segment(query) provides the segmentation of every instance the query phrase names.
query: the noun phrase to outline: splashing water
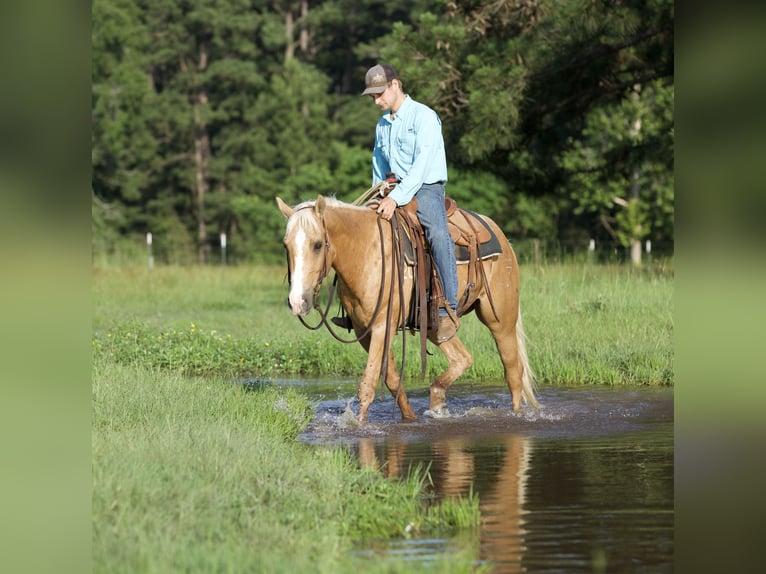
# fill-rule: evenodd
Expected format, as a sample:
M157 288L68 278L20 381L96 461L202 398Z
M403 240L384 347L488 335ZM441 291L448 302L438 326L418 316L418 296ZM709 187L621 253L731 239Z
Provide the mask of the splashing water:
M596 387L546 387L540 394L541 409L526 407L514 413L510 395L504 387L454 385L448 394L446 409L435 412L429 410L427 389L407 393L419 419L403 424L390 396L382 392L370 408L368 422L360 425L354 414L356 383L335 384L328 396L320 392L314 419L301 436L301 440L316 445L342 445L361 461L380 461L380 467L401 476L413 468L428 468L436 496L478 495L482 524L477 532L435 539L414 537L375 544L375 549L357 548L356 555L374 560L388 553L423 563L453 551L474 552L476 564L489 564L498 572L545 571L567 573L599 571L594 556L608 557L608 571L672 573L673 539L673 392L672 388Z
M337 419L336 424L338 429L358 429L362 427L362 423L357 418L351 407L351 399L346 403L346 407L342 414Z

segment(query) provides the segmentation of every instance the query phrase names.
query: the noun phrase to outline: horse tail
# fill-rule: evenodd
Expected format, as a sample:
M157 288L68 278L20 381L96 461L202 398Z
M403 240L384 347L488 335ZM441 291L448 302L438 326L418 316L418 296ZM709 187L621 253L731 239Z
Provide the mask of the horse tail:
M540 406L536 398L537 388L536 378L529 364L526 344L527 342L527 337L524 331L521 310L519 310L516 326L516 333L518 353L522 368L522 396L528 405L537 408Z

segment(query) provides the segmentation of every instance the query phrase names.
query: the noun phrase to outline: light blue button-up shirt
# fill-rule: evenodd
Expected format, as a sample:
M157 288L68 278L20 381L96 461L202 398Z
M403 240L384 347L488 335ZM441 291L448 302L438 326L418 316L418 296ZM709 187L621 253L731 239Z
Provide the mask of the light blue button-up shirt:
M400 182L389 195L400 206L408 203L424 183L447 182L446 158L440 120L436 112L427 106L413 100L407 95L392 121L389 112L382 116L376 127L372 166L373 186L385 179L386 173L393 172Z

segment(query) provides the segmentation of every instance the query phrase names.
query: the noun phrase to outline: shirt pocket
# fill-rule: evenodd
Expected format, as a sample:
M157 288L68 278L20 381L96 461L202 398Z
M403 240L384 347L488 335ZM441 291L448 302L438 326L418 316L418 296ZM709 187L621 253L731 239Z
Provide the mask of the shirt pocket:
M414 130L408 129L409 130L404 130L396 137L396 145L401 155L411 160L414 157L416 141L416 136Z

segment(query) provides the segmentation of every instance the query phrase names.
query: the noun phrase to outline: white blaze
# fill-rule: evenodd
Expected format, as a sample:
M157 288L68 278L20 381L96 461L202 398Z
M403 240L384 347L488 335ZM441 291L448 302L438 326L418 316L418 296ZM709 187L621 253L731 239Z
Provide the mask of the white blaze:
M305 264L302 250L298 248L291 276L291 281L289 297L288 299L293 313L299 314L303 304L303 296L304 266ZM294 242L295 246L300 247L305 243L306 239L305 233L302 228L297 230Z

